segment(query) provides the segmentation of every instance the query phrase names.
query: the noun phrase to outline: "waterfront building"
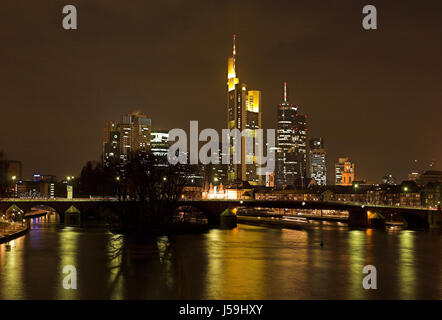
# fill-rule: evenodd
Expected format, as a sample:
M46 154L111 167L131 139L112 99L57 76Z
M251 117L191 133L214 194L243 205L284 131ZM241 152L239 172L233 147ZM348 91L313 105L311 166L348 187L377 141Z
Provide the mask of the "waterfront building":
M326 150L325 152L324 138L320 137L321 138L311 138L309 141L309 158L310 174L310 178L314 179L318 185L326 185L327 177Z
M202 195L202 200L235 200L240 199L245 200L249 200L253 199L253 190L250 186L248 187L244 186L244 187L233 186L231 187L225 187L221 184L218 186L211 184L203 190Z
M441 206L442 200L442 183L429 183L424 186L421 191L422 205L425 207L430 207L437 208Z
M234 34L233 39L233 52L232 56L228 58L227 81L227 127L230 131L237 128L241 133L244 129L249 129L248 133L252 139L256 136L256 130L262 128L261 118L262 116L261 95L261 91L257 90L248 90L247 85L239 81L237 66L236 36ZM246 155L245 150L245 136L241 136L241 150L240 163L236 164L233 161L233 147L230 147L230 163L227 170L228 181L231 182L238 180L247 181L251 184L261 184L263 179L257 172L258 164L258 159L252 155ZM230 137L233 145L235 137ZM246 162L252 162L247 165Z
M288 102L287 93L287 86L284 82L284 89L283 102L278 105L277 114L277 133L276 164L275 183L278 188L283 188L288 186L305 187L306 169L306 150L306 134L307 130L306 125L306 116L299 113L299 107Z

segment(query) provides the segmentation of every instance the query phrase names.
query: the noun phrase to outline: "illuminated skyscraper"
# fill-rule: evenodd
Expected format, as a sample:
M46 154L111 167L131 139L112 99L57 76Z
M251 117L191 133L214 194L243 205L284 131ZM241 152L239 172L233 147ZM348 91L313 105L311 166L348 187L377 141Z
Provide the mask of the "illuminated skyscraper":
M167 159L168 151L170 144L168 140L169 136L169 131L167 130L152 130L151 133L150 149L153 154L157 157L159 162L160 162L160 165L165 166L167 165Z
M157 156L163 157L167 157L169 146L169 140L168 142L169 135L169 131L167 130L152 130L151 133L151 139L150 144L152 153Z
M318 185L326 185L327 178L326 153L324 143L324 138L311 138L309 141L309 151L310 173L310 178L315 179Z
M120 159L120 131L118 127L118 121L108 121L105 126L104 130L103 143L103 163L106 163L110 158L116 159Z
M132 151L144 150L147 151L150 149L150 143L151 119L147 118L146 114L138 112L134 112L122 116L120 120L119 126L120 130L120 147L121 153L120 157L126 159L129 152Z
M150 142L151 120L145 114L138 112L133 112L122 116L119 122L115 121L108 121L104 129L103 146L103 161L105 162L111 158L122 160L127 160L127 156L131 150L132 151L145 150L146 151L150 150Z
M237 74L236 63L236 38L234 34L233 39L233 52L232 56L228 58L227 91L227 128L230 130L237 129L241 132L246 129L250 129L249 133L250 137L255 137L255 130L262 128L261 121L261 91L255 90L248 91L246 84L240 84ZM258 166L256 157L250 155L246 155L245 144L246 136L241 136L241 160L239 164L233 164L233 147L230 148L230 164L228 167L228 181L231 182L238 180L247 181L252 184L262 184L262 176L257 175L257 170ZM246 165L246 159L252 163ZM235 138L231 136L233 142Z
M306 116L298 113L299 107L288 102L287 95L287 86L284 82L284 95L283 102L278 105L277 126L276 168L275 181L277 187L280 188L288 186L305 187L304 183L306 176Z

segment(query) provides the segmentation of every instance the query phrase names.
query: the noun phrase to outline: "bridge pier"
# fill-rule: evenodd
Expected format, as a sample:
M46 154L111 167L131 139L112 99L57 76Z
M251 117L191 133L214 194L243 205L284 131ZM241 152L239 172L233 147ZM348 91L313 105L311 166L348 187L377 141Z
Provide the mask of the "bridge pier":
M361 208L362 209L357 209L349 210L348 226L352 228L369 228L370 226L369 219L368 221L368 216L365 210Z

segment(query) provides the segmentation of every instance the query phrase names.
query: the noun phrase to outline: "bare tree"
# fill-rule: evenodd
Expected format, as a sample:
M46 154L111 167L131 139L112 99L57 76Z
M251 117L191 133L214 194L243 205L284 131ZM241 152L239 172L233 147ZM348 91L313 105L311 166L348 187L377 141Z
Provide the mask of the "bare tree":
M120 164L119 168L121 175L116 178L117 192L117 196L121 203L125 204L121 209L120 220L125 228L129 227L143 230L147 228L163 227L172 223L173 218L176 208L179 206L178 201L186 182L186 177L189 172L189 166L179 164L175 165L165 164L163 160L150 152L134 152L129 154L126 163Z

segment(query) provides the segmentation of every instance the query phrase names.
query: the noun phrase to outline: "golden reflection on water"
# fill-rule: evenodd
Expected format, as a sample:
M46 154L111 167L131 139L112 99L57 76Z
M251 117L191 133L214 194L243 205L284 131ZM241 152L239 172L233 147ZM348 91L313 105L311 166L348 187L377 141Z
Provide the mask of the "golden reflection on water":
M0 244L0 276L4 278L0 280L5 284L0 286L0 299L6 299L10 296L12 296L16 299L25 299L24 293L23 264L23 238L18 238L16 239L4 244Z
M258 232L243 233L237 229L231 230L214 230L207 235L210 246L207 246L208 263L207 284L207 293L209 299L257 299L264 296L264 268L263 249L253 244L261 242L260 233ZM249 288L244 292L243 287Z
M68 274L63 273L64 267L70 265L75 267L77 272L77 285L78 283L78 278L81 277L81 270L78 269L79 264L78 263L77 255L79 254L78 250L78 246L80 231L73 227L65 227L58 231L59 233L58 249L59 263L57 268L58 280L56 287L57 297L60 299L76 299L77 297L78 290L70 289L65 289L63 286L63 280Z
M299 289L305 286L307 280L305 275L307 274L309 265L307 261L308 259L309 250L304 244L308 241L309 233L304 231L297 233L287 229L281 229L280 238L281 242L276 244L282 250L272 250L272 259L269 259L266 270L267 275L275 270L280 270L275 277L276 278L271 279L268 277L267 285L268 291L272 290L268 298L271 299L273 297L278 295L280 299L287 299L291 294L301 298L304 293ZM277 287L273 286L273 281L277 278ZM297 272L293 272L293 268L296 268Z
M415 267L415 254L414 250L415 236L415 231L404 230L398 235L399 239L398 248L399 246L399 281L401 290L400 291L400 299L415 299L416 282Z
M284 229L269 229L261 227L242 225L234 230L212 230L207 236L208 246L207 244L208 267L206 280L207 286L207 299L286 299L295 294L302 296L303 292L297 293L295 288L304 286L306 280L305 273L309 264L307 255L309 251L303 246L308 236L308 232L296 232ZM297 272L292 272L295 267Z
M362 271L364 266L367 265L365 258L365 249L366 233L361 230L350 230L349 233L348 247L349 263L349 276L348 297L351 297L353 299L362 299L366 293L362 286L362 282L364 275Z
M328 224L317 224L307 231L260 227L240 224L233 230L212 229L204 234L189 234L164 237L153 237L146 240L129 239L103 231L68 227L62 228L37 227L26 236L15 240L15 246L8 252L5 245L0 245L0 299L33 299L37 298L64 299L244 299L357 299L372 298L385 299L440 298L442 287L440 280L440 233L433 234L413 231L354 230L330 228ZM363 267L372 263L378 270L378 290L366 290L362 287ZM63 290L63 269L67 264L77 267L79 289L75 290Z

